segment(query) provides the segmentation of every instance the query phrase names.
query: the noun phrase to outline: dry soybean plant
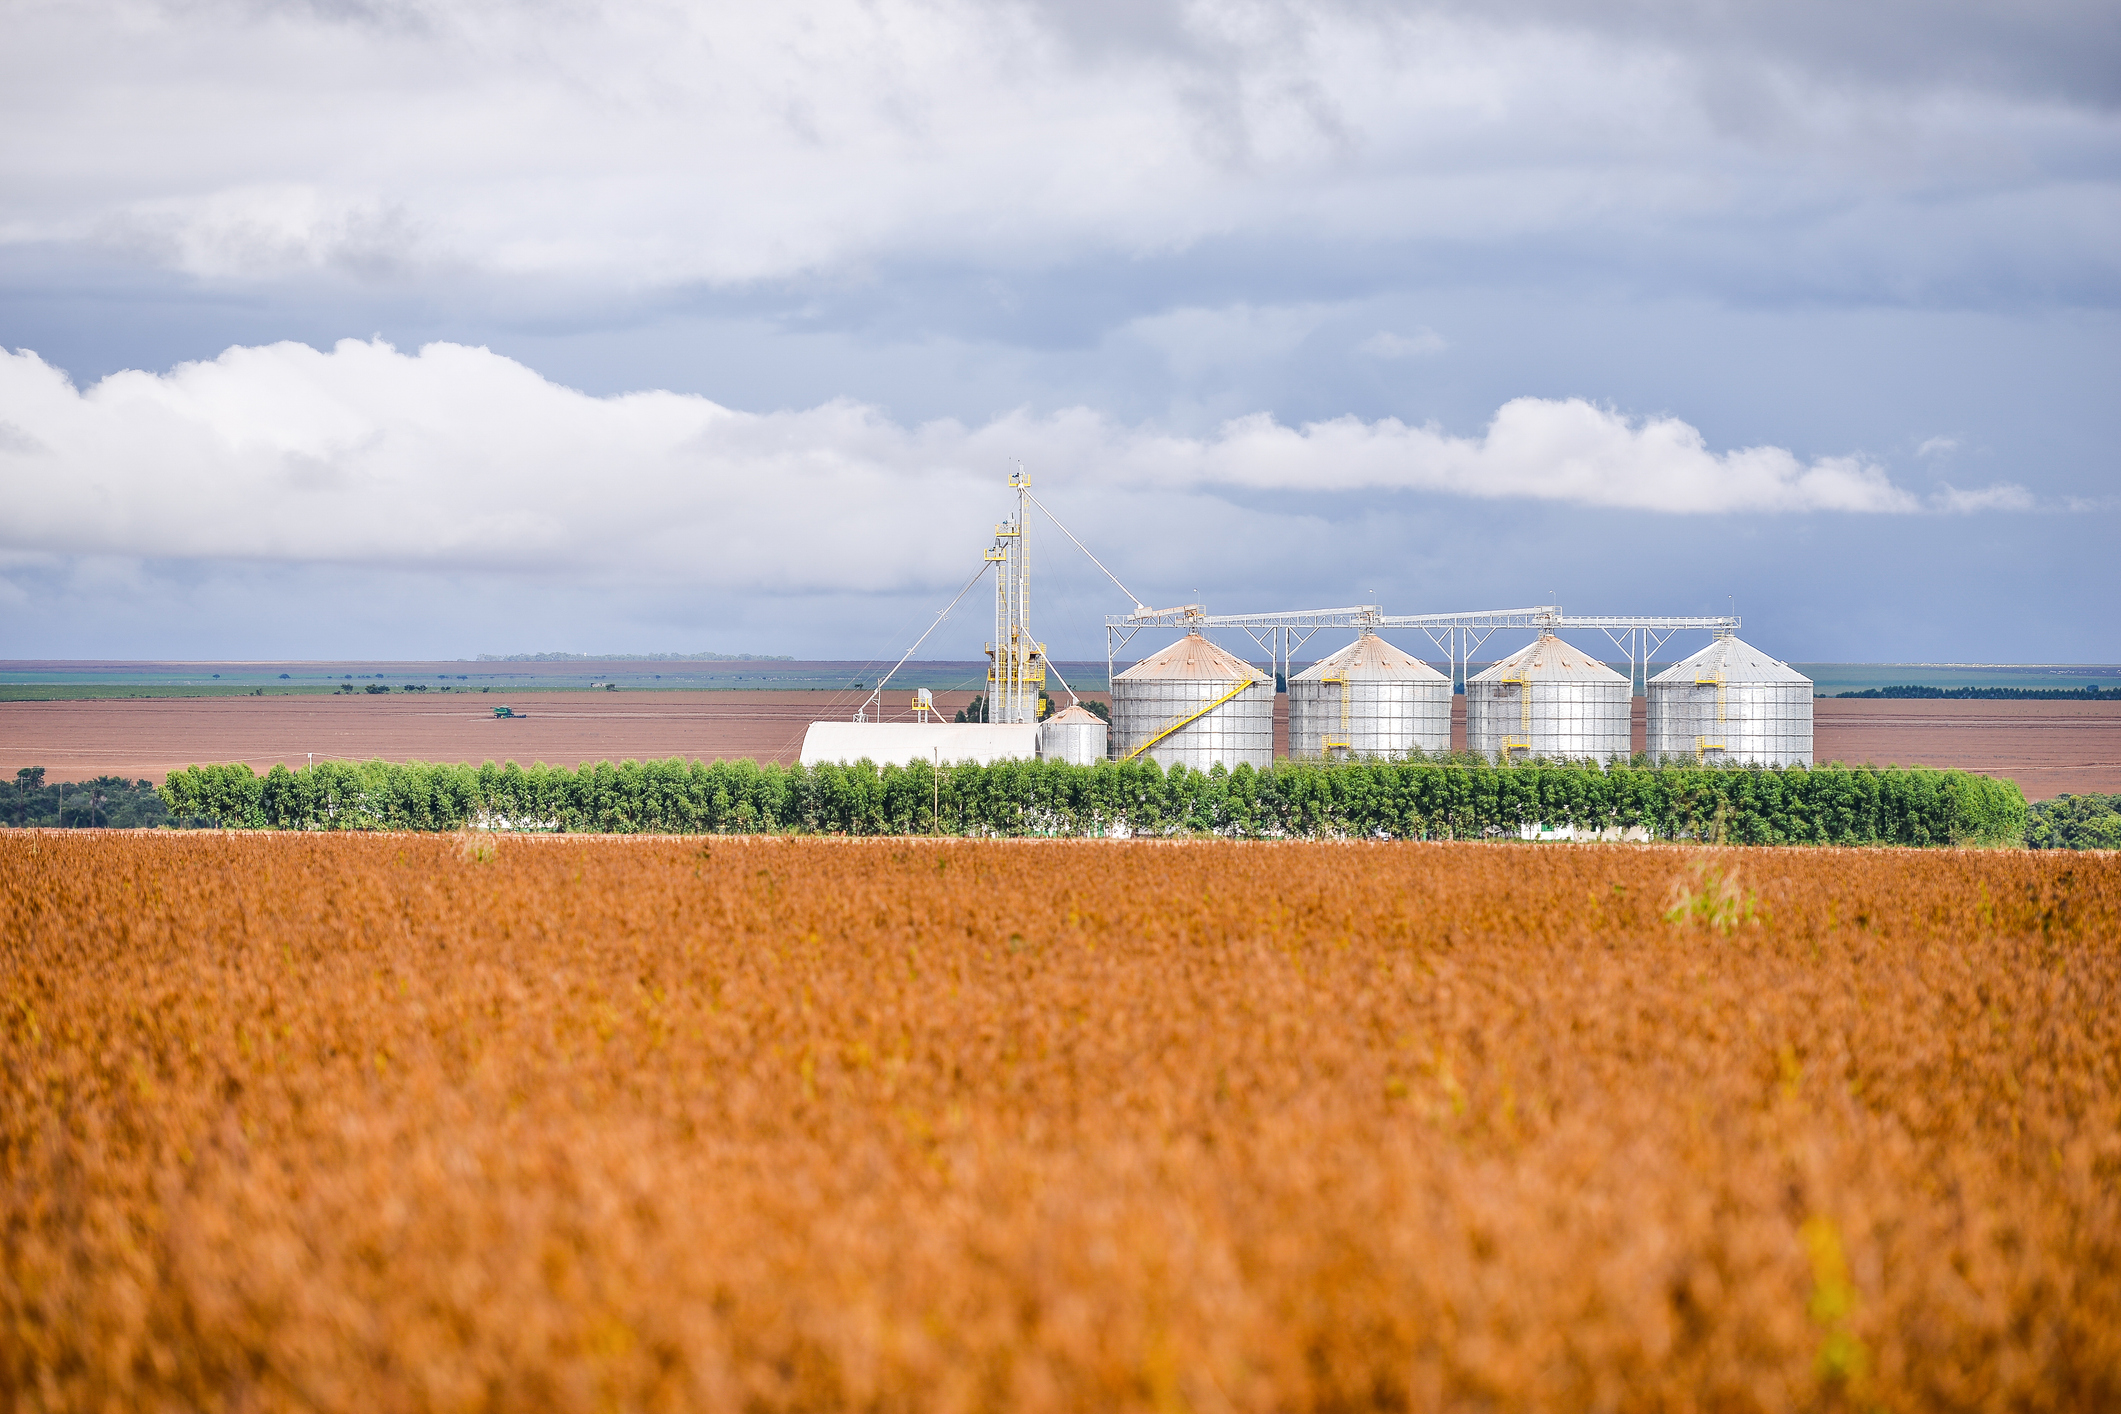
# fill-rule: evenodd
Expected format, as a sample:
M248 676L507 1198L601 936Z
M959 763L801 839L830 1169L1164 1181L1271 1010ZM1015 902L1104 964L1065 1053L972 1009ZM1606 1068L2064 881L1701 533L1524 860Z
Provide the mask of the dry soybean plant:
M2007 853L1445 845L509 839L23 834L0 836L0 1384L18 1409L2038 1409L2121 1408L2121 860Z

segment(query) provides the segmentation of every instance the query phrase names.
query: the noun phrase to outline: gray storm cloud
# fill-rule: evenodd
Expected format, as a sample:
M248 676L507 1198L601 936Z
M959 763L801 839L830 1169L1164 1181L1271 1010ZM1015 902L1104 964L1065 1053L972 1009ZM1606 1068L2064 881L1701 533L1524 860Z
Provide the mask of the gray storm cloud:
M11 8L0 116L39 139L0 148L9 201L0 244L93 251L233 285L316 276L367 282L561 279L606 292L782 279L902 259L1021 270L1182 250L1208 240L1382 242L1601 237L1622 247L1686 232L1689 261L1779 265L1831 284L1893 250L1899 285L1950 283L1995 258L1996 198L2042 214L2050 252L2078 282L2114 283L2114 193L2081 182L2084 158L2116 149L2114 83L2095 61L2115 45L2074 41L2066 5L2020 27L1941 23L1936 7L1887 6L1902 26L1835 7L1292 4L1004 5L816 0L785 5L422 3L328 6L34 0ZM1815 244L1796 262L1754 244L1762 225L1809 227ZM1833 214L1860 209L1862 229L1834 229Z

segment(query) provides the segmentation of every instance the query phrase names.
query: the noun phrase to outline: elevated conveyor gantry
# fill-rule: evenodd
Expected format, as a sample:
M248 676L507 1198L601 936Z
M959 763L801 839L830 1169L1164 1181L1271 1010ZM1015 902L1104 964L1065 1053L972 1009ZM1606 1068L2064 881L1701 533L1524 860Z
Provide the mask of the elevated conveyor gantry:
M1631 691L1646 692L1649 662L1673 636L1690 630L1734 635L1740 626L1740 616L1569 615L1558 605L1434 614L1388 615L1377 605L1233 615L1210 615L1204 605L1194 604L1106 617L1109 684L1118 654L1142 631L1154 629L1234 629L1244 633L1270 657L1278 678L1285 683L1292 658L1319 629L1419 630L1449 659L1454 687L1463 689L1471 656L1497 631L1508 629L1560 633L1566 630L1600 630L1628 661Z

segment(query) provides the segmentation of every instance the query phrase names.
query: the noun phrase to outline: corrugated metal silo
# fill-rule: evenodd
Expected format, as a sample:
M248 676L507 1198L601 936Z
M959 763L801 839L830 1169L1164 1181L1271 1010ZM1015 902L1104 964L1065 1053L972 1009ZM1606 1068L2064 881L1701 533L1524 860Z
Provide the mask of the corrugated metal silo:
M1366 630L1354 643L1289 679L1289 748L1292 758L1317 758L1329 755L1405 757L1417 752L1442 753L1450 750L1451 683L1449 678Z
M1468 679L1466 694L1468 748L1500 761L1540 758L1605 760L1631 755L1630 686L1628 679L1548 632L1530 646Z
M1711 645L1653 678L1648 685L1648 751L1652 758L1784 766L1813 764L1813 681L1733 636L1719 636Z
M1274 680L1194 633L1115 676L1112 684L1113 740L1119 760L1146 757L1166 767L1178 763L1203 772L1218 762L1231 770L1243 763L1264 770L1273 764Z
M1107 758L1108 729L1106 722L1078 703L1058 712L1040 724L1040 754L1045 759L1086 766Z

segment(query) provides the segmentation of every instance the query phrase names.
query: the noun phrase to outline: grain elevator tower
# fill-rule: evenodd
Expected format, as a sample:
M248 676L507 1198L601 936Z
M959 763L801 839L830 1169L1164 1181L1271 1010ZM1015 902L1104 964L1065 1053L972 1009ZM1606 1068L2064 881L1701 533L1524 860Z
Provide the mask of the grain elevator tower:
M1010 485L1019 492L1016 516L996 527L995 542L984 558L997 565L994 641L986 646L990 660L986 697L987 722L995 724L1034 724L1038 720L1041 693L1046 679L1045 645L1032 639L1029 623L1030 582L1027 538L1029 478L1020 467L1010 478Z

